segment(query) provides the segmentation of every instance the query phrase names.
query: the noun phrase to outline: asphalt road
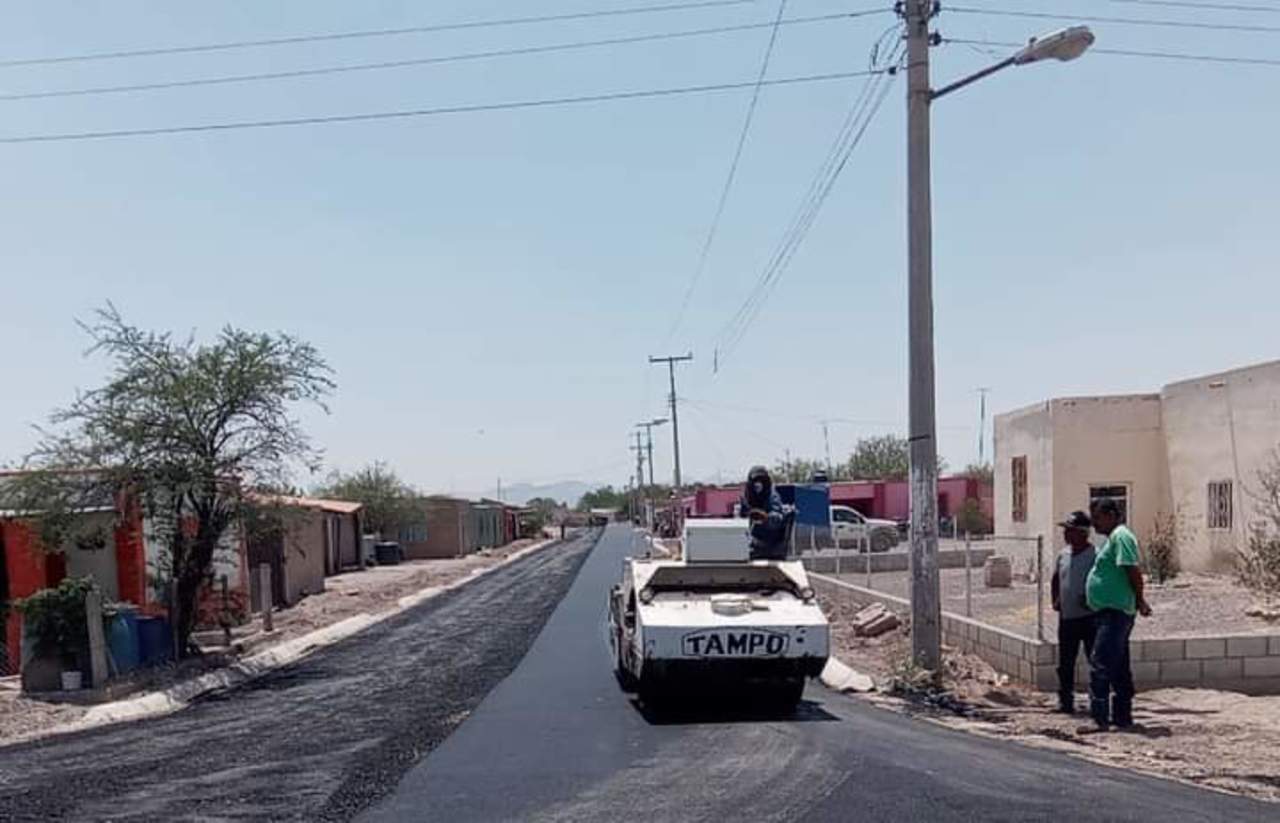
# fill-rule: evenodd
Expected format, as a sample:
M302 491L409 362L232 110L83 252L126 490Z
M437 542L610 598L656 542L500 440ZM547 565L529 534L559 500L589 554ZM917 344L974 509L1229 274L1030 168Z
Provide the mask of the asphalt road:
M606 595L635 539L625 526L609 528L522 662L448 739L405 775L394 792L359 818L372 823L399 821L694 821L745 820L866 821L1085 820L1096 821L1277 821L1280 808L1090 764L1055 753L967 735L877 709L812 684L800 715L792 719L751 717L733 709L707 709L679 718L648 717L619 690L611 673L604 626Z
M454 591L439 596L289 667L169 716L0 749L0 821L347 820L391 789L403 773L456 728L491 690L515 668L570 585L595 540L586 536L526 556Z

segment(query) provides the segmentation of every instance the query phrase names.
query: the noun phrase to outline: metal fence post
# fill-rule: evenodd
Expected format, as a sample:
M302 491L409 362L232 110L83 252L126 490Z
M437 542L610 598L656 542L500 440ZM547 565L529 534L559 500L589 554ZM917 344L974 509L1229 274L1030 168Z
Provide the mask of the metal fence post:
M965 580L965 609L966 617L972 617L972 592L971 559L971 544L970 533L966 530L964 556Z
M866 586L868 589L872 588L872 554L869 541L864 543L865 557Z
M1045 638L1043 620L1044 611L1043 558L1043 551L1044 539L1043 535L1038 535L1036 539L1036 566L1037 588L1037 639L1043 642Z

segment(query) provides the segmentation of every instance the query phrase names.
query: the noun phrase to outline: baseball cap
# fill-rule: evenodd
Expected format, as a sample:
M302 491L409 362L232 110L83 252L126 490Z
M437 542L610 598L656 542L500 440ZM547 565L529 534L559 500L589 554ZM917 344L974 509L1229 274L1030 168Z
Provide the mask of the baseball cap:
M1058 525L1065 527L1081 528L1088 529L1092 527L1091 517L1083 511L1075 510L1062 521L1060 521Z

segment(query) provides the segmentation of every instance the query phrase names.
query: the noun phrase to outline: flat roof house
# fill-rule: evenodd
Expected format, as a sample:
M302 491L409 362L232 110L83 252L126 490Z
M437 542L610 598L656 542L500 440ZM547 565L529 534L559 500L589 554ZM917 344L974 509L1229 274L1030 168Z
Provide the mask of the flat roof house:
M1258 472L1268 465L1280 443L1280 360L1172 383L1156 393L1052 399L995 417L995 518L997 535L1044 536L1052 542L1058 541L1056 522L1066 513L1106 497L1118 501L1141 540L1150 534L1157 517L1177 514L1185 527L1180 559L1184 568L1203 571L1229 568L1247 536L1254 509L1251 493L1257 486Z

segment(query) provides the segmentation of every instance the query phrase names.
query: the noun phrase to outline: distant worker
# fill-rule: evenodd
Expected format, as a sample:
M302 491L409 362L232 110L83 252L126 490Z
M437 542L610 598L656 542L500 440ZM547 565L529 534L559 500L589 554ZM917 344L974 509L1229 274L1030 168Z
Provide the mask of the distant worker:
M751 559L784 559L788 554L786 544L788 516L779 494L773 487L772 477L764 466L755 466L750 470L744 492L741 508L750 521L749 532L751 539Z
M1067 546L1059 554L1054 575L1051 579L1052 608L1058 613L1058 653L1059 712L1073 715L1075 708L1074 694L1076 661L1082 645L1086 661L1091 657L1094 643L1094 613L1088 606L1086 594L1086 581L1095 561L1095 548L1090 540L1091 518L1084 511L1074 511L1060 523Z

